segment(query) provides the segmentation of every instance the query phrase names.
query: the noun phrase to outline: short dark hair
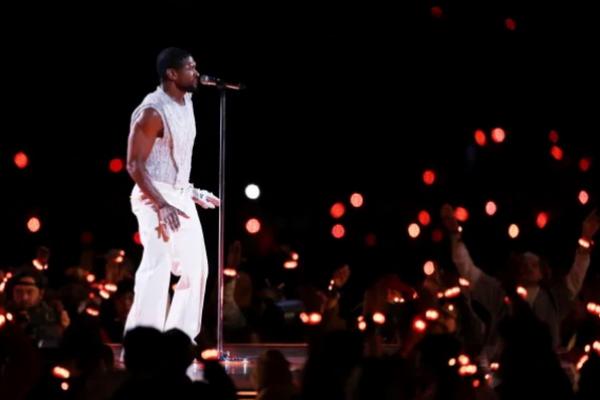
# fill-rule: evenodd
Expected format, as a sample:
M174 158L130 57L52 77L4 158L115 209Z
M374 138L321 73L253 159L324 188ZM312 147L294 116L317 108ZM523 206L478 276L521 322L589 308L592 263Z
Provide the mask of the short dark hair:
M160 80L163 81L166 79L166 73L168 69L172 68L176 69L182 67L185 59L192 55L187 51L179 48L170 47L162 50L159 54L156 61L156 66L158 75Z
M26 266L28 267L23 267L16 271L15 274L10 281L12 287L23 284L25 285L38 287L40 289L45 289L47 285L47 280L43 273L39 271L32 267ZM34 283L30 283L26 281L26 278L33 278Z

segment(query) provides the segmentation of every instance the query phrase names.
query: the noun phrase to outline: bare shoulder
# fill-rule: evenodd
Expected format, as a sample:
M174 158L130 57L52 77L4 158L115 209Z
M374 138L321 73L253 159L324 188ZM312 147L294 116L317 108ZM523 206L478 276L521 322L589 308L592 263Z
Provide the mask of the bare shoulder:
M134 124L134 129L139 129L148 134L162 136L163 124L162 117L158 111L154 108L148 107L143 110L137 118Z
M162 118L160 114L156 109L151 107L146 107L148 108L143 109L136 121L136 123L151 124L162 124Z

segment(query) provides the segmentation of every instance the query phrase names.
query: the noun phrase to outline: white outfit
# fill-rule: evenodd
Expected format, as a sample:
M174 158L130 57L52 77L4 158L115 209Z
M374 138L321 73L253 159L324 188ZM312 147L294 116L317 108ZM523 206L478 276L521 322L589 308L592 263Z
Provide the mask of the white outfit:
M146 168L154 185L168 203L186 213L190 218L180 217L180 227L178 231L168 231L169 241L158 235L159 220L156 210L142 198L143 193L136 184L131 194L131 207L138 221L141 240L144 250L141 262L135 276L134 301L125 325L125 332L137 326L153 327L162 331L174 328L182 330L193 340L200 331L208 268L203 232L192 195L193 187L189 182L193 146L196 130L191 94L185 95L185 105L178 104L160 88L148 95L132 115L131 125L147 107L156 110L162 118L164 128L163 137L157 138L146 162ZM169 307L168 294L171 272L181 277L175 289L173 298Z

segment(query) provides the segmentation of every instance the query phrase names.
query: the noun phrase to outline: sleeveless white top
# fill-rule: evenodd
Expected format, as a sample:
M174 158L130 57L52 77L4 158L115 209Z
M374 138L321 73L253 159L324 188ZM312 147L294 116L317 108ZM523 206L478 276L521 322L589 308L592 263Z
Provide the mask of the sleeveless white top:
M185 186L189 184L193 147L196 134L196 129L192 98L190 93L185 94L185 104L181 105L173 99L159 86L155 91L147 95L143 101L134 111L131 118L131 129L133 124L145 109L152 108L160 114L163 122L163 136L156 139L150 154L146 162L146 168L152 180L178 186Z

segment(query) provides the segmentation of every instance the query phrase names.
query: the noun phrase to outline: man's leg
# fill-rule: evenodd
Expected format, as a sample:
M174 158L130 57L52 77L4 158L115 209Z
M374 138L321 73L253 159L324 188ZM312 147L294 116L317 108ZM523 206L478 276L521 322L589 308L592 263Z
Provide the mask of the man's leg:
M181 218L181 227L173 236L173 261L178 264L181 274L180 279L174 290L174 294L165 326L165 330L176 328L182 330L193 340L200 331L208 270L208 265L202 228L195 205L190 199L186 199L183 209L190 218Z
M157 228L159 224L157 212L142 200L140 195L134 191L132 198L132 208L138 220L141 240L144 250L141 262L135 276L134 295L134 300L125 325L125 331L138 326L153 327L162 331L164 327L168 298L168 287L170 280L171 257L169 253L171 244L158 235Z

